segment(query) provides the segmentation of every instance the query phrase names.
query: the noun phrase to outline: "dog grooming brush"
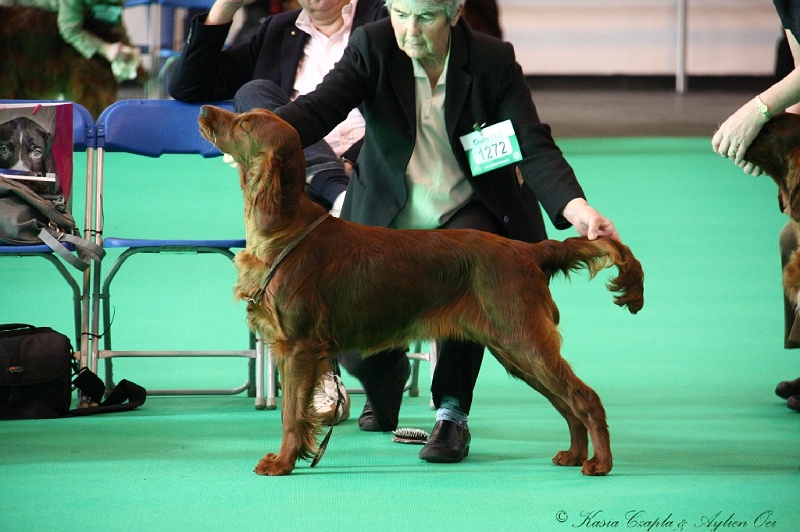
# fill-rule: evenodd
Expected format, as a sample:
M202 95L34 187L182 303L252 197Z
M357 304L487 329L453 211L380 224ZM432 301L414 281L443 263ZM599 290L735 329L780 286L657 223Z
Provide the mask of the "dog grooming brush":
M411 428L400 428L392 432L394 436L392 439L393 442L409 444L426 444L429 434L421 429Z

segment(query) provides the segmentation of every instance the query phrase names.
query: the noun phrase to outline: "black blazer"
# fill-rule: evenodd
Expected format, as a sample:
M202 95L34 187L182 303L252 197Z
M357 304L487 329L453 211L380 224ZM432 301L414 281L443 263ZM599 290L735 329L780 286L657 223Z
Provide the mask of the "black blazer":
M462 19L451 31L451 50L446 80L445 121L453 152L474 188L476 196L505 227L510 238L536 242L546 237L539 201L557 228L565 228L570 225L559 213L570 200L584 195L572 169L553 140L549 126L540 122L529 88L510 44L472 31ZM320 140L354 108L364 102L366 131L363 145L345 199L342 217L356 222L387 227L408 200L404 174L415 143L415 84L411 59L397 46L389 18L354 30L344 56L314 91L275 111L298 130L304 147ZM468 159L458 138L472 131L475 124L492 125L510 118L518 138L523 158L518 165L527 187L519 185L513 164L475 177L470 175Z
M250 80L265 79L278 84L289 96L292 92L297 70L309 35L296 29L295 23L301 11L297 9L267 17L253 37L248 42L238 43L223 50L231 25L206 26L204 22L207 13L198 15L193 19L188 38L169 83L169 93L175 99L188 102L201 102L231 100L239 88ZM353 22L353 29L387 15L383 0L358 0Z

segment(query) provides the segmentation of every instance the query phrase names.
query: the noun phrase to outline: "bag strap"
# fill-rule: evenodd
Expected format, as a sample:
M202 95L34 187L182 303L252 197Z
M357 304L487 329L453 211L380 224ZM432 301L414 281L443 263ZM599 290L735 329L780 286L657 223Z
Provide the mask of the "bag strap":
M48 220L64 232L70 232L74 230L76 225L72 214L67 210L63 202L59 202L62 210L58 209L53 201L42 197L38 194L34 192L27 186L10 179L0 176L0 191L13 194L20 198L35 209Z
M65 233L60 233L58 238L54 237L51 233L49 228L43 228L38 235L39 239L63 259L79 270L84 271L90 266L92 259L100 261L105 255L105 250L100 246L90 241L77 236ZM64 245L62 241L70 242L75 248L78 256L73 255Z
M99 402L105 392L105 386L100 378L87 368L83 368L73 381L74 385L93 400L100 403L95 406L72 409L67 413L68 417L82 416L105 413L109 413L133 410L146 402L146 390L139 385L125 379L121 380L105 400Z
M37 328L34 326L29 324L17 323L12 323L8 324L4 324L0 325L0 332L9 331L21 330L26 329L32 330Z
M55 207L52 201L43 198L32 191L26 186L9 179L0 177L0 191L10 192L21 198L42 214L51 223L46 227L42 228L38 235L39 239L68 263L79 270L84 271L90 266L92 259L100 261L105 255L105 250L99 245L89 240L80 237L72 233L77 231L74 219L68 210L63 212ZM77 256L70 252L62 242L70 242L75 248Z

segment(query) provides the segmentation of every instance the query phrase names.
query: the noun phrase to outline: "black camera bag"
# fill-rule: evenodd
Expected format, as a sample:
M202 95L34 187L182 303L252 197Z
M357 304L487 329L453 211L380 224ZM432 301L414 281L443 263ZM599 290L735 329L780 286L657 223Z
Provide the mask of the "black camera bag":
M75 361L71 342L66 336L47 327L36 327L25 324L0 325L0 419L54 418L66 415L70 408L72 397L71 379Z

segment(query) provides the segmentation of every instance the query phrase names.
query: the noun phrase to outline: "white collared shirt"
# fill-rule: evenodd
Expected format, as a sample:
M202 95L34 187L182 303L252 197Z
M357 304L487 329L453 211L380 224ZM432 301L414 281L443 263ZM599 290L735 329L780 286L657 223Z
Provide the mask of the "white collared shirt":
M348 43L356 8L357 0L352 1L341 10L344 22L343 27L337 32L329 37L325 35L314 27L308 14L305 10L301 11L296 22L296 28L310 36L304 48L304 55L299 64L293 87L292 100L296 97L313 91L341 57ZM339 157L364 135L365 129L364 119L358 109L354 109L349 114L347 118L324 138Z
M416 140L414 150L406 170L407 202L391 223L391 228L430 229L440 227L459 209L469 202L473 195L473 189L457 161L447 134L444 113L444 106L446 94L446 81L449 59L449 51L444 68L435 87L431 89L428 75L417 59L412 59L415 77L416 123Z

